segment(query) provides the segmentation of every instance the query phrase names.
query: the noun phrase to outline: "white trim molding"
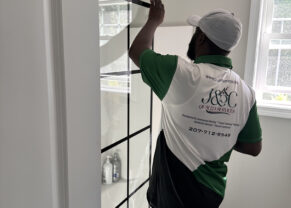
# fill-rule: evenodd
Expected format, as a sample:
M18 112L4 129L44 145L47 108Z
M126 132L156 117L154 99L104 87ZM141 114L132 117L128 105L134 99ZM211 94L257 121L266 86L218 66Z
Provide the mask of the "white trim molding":
M281 118L291 119L291 108L284 107L277 105L270 105L264 104L266 105L260 104L262 105L258 105L258 114L262 116L276 117Z
M271 7L267 5L273 0L252 0L251 3L249 23L248 38L245 67L244 80L245 78L246 83L253 87L259 95L262 91L255 88L261 83L257 83L257 77L261 77L264 75L259 68L266 67L267 63L262 63L259 65L258 61L262 55L262 53L267 51L266 48L266 44L261 44L264 31L263 28L265 24L265 21L271 21L272 16L268 15L267 17L265 10L271 11ZM276 117L283 118L291 119L291 107L277 104L273 103L265 104L267 103L260 103L260 101L257 101L258 114L264 116ZM281 35L287 38L291 35Z
M255 69L257 68L257 63L258 55L259 49L258 51L259 46L260 38L259 40L260 34L259 36L260 32L258 28L260 28L262 16L262 8L263 0L252 0L251 3L249 22L248 39L246 56L246 60L244 78L247 83L251 86L254 86Z
M46 66L48 86L49 114L50 138L51 171L52 189L52 208L69 208L92 207L100 207L101 202L101 176L100 165L101 156L100 139L101 135L100 108L99 54L98 1L92 0L78 1L80 0L43 0L46 59Z
M101 122L100 99L100 87L99 34L99 2L95 0L60 0L62 4L63 41L64 59L65 84L66 106L67 149L68 171L68 208L92 208L101 207Z
M44 20L45 43L46 57L46 66L48 89L49 113L50 139L50 143L52 186L52 208L68 208L68 185L67 162L67 140L66 117L65 83L64 64L63 44L62 23L61 0L43 0Z

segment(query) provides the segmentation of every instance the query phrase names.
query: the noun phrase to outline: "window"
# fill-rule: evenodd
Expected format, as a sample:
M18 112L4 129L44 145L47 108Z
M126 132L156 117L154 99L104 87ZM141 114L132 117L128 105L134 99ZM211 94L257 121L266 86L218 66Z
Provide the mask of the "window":
M126 93L130 91L130 81L127 75L117 74L113 72L119 72L124 71L127 67L128 62L127 47L127 27L131 19L131 12L128 11L128 2L123 0L114 0L110 1L106 0L99 0L99 15L100 47L102 47L100 60L101 62L101 71L102 76L101 83L101 91L122 92ZM119 43L109 42L115 38ZM116 58L113 62L111 56L116 57ZM118 50L112 50L113 48L117 48L118 43ZM112 72L113 74L107 74Z
M245 78L254 88L256 92L256 97L259 109L259 113L262 115L291 118L291 0L257 0L252 1L250 21L247 57Z

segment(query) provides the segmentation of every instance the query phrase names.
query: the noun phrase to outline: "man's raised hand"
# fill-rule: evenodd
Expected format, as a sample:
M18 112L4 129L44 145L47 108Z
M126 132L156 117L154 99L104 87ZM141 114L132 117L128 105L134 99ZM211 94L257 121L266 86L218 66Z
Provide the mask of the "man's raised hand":
M164 6L161 0L151 0L151 4L149 13L149 17L148 20L152 23L157 24L155 25L160 25L163 21L165 12L164 7Z

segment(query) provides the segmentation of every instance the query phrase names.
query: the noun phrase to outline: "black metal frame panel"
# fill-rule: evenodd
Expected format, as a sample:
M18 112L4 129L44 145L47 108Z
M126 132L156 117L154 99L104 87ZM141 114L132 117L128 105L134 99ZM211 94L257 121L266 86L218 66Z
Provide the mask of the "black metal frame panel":
M131 134L130 133L130 94L128 91L127 96L127 136L124 138L122 138L116 142L105 147L101 149L101 153L103 153L113 148L122 143L127 142L127 197L119 203L116 207L119 207L127 203L127 208L129 208L129 204L128 202L130 198L131 197L141 188L148 182L151 175L151 162L152 153L151 155L152 149L152 108L153 96L153 92L151 89L150 96L150 125L147 126ZM139 186L131 193L129 193L129 175L130 165L129 167L130 161L129 162L130 154L130 139L146 130L150 130L150 138L149 145L150 143L149 154L149 178L148 178ZM130 61L128 58L128 66L127 71L116 72L106 73L102 73L99 78L102 78L110 76L122 76L127 75L128 77L128 87L130 87L129 84L129 77L133 74L139 74L142 72L139 70L134 70L130 71ZM128 19L129 21L130 3L130 2L133 4L148 8L151 7L149 3L138 0L124 0L129 2L128 5ZM128 46L128 50L130 46L130 23L127 28L128 40L127 38Z

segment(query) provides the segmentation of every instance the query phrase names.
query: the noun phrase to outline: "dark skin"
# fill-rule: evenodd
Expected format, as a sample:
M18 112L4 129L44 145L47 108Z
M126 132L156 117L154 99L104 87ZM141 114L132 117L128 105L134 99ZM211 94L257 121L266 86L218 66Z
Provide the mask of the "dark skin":
M148 19L146 23L142 29L136 37L130 48L129 52L129 56L136 65L139 66L139 58L143 51L151 48L152 43L155 32L157 28L163 21L165 12L164 7L161 0L151 0L150 10ZM214 54L210 47L209 40L205 34L198 28L197 28L195 33L192 38L189 44L189 48L187 54L187 55L191 60L195 60L197 57L207 55L226 55L229 53L219 54ZM238 141L234 147L235 150L241 153L248 154L248 155L257 156L261 152L262 146L262 142L252 143L243 143Z
M197 57L206 55L210 55L210 50L207 39L206 35L199 29L201 28L196 28L196 31L192 37L191 41L190 41L188 50L187 54L188 58L194 61Z
M260 154L262 147L262 143L261 141L256 143L243 143L238 141L234 147L234 151L235 150L241 153L246 154L253 156L258 156Z
M153 41L154 34L157 28L163 21L165 12L164 7L164 6L161 1L162 0L151 0L151 3L149 15L148 19L146 23L142 29L136 37L129 50L129 56L136 65L139 66L139 58L143 51L147 49L150 49Z

